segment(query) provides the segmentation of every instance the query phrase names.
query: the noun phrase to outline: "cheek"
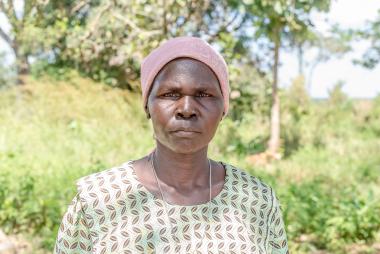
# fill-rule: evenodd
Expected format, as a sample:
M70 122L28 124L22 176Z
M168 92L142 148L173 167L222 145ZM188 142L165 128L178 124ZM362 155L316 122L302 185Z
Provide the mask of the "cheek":
M224 107L223 101L218 101L209 105L209 106L207 109L207 115L214 121L216 121L215 125L216 124L217 126L220 120L221 120L223 115Z
M212 117L214 118L210 118L208 122L207 120L207 124L206 128L208 129L208 132L211 137L212 138L215 134L220 122L221 116L220 118L218 117Z
M170 119L170 111L169 109L165 109L156 105L153 104L151 108L150 109L151 119L153 126L154 129L156 133L161 132L167 126L168 122Z
M209 107L207 111L204 115L204 127L210 135L214 135L218 127L223 115L223 107L219 107L221 106L217 104L213 104L213 105Z

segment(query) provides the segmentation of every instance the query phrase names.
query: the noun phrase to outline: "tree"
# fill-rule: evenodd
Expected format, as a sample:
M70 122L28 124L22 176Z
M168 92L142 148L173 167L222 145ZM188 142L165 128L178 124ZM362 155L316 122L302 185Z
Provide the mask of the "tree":
M351 35L344 32L338 27L334 26L328 35L323 35L317 32L314 32L314 37L310 40L306 41L302 46L305 49L314 49L317 51L314 57L306 64L305 64L308 68L308 72L305 77L306 83L306 88L310 95L314 71L320 63L326 62L335 57L341 57L349 51L351 50L350 41L351 43ZM302 64L306 63L302 60Z
M228 1L188 0L166 0L158 1L148 0L143 3L137 0L101 0L98 6L90 8L83 26L75 26L70 29L58 51L56 61L68 66L73 66L81 72L96 80L102 81L110 85L135 90L139 90L139 67L143 58L162 41L172 37L190 35L201 37L209 42L218 46L228 61L242 58L247 47L244 43L242 27L246 22L246 14L238 9L239 1L234 4Z
M365 39L370 41L370 46L366 51L363 56L361 60L356 60L353 62L360 64L365 67L371 69L375 68L376 66L380 61L380 10L378 10L378 15L376 19L374 21L368 22L366 28L363 29L357 32L360 38Z
M177 34L186 34L186 24L192 20L197 24L200 14L208 8L207 1L198 1L197 5L194 1L176 1L170 0L158 1L148 0L143 3L137 0L117 0L113 1L103 0L95 7L90 8L83 26L74 26L67 34L57 56L57 60L68 66L73 66L81 72L96 80L102 81L110 85L135 90L139 88L139 70L140 64L145 55L158 45L163 40Z
M38 56L42 54L49 54L53 52L51 46L58 42L62 35L62 27L60 27L62 18L70 19L71 13L71 7L75 1L73 0L58 1L60 0L46 0L48 1L36 0L19 1L11 0L0 0L0 14L4 15L11 30L7 33L4 27L0 27L0 36L8 45L14 53L18 84L23 84L22 77L30 72L30 65L29 60L30 56ZM82 12L80 16L84 16Z
M0 12L4 14L8 20L11 27L11 33L7 34L4 30L5 29L0 27L0 35L2 39L6 42L13 51L16 61L16 65L18 77L18 83L22 84L21 76L29 73L29 65L28 58L29 52L24 46L25 37L24 34L27 21L31 17L33 1L28 2L23 6L23 10L18 14L15 8L14 2L11 0L0 0Z
M272 93L271 97L272 101L270 123L271 121L270 139L268 143L268 152L277 158L280 145L280 101L278 91L278 71L280 55L280 49L293 38L302 38L307 34L311 25L310 14L311 10L324 11L328 11L330 4L330 0L319 1L315 0L278 0L274 1L266 0L260 0L252 1L245 0L251 7L250 12L252 15L252 23L256 30L256 38L266 38L271 44L272 48L273 59L272 66Z

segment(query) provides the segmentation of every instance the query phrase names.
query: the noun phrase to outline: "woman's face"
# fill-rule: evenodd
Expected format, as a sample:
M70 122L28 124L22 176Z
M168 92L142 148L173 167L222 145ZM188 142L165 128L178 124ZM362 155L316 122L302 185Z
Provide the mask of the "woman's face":
M188 58L180 58L172 61L163 67L156 77L148 99L147 109L150 114L155 134L157 141L166 147L176 152L185 154L194 152L206 147L213 137L216 131L218 125L223 115L224 103L222 94L217 77L209 67L202 62Z

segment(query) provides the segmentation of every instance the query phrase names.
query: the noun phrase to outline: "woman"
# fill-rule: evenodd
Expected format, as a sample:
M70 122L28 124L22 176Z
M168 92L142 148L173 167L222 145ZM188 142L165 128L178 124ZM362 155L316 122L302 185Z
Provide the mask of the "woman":
M219 123L228 111L229 99L228 72L224 59L203 40L191 37L179 37L168 41L148 55L141 66L141 83L145 112L152 122L156 144L154 151L141 159L126 162L120 166L82 178L78 182L78 192L63 219L56 242L55 253L288 253L286 236L278 201L272 189L256 178L228 164L211 160L207 156L208 145L214 136Z

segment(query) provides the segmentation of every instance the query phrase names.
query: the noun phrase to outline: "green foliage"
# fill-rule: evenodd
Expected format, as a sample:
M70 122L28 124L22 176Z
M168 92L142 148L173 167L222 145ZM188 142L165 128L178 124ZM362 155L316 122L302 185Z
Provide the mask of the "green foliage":
M48 76L58 81L70 80L74 77L78 76L78 73L72 68L68 67L64 65L56 64L49 63L47 60L41 59L36 62L32 65L31 72L31 76L37 79L44 76Z
M18 83L21 83L20 75L28 74L30 66L28 58L32 56L38 57L46 55L53 56L53 47L65 34L58 20L65 16L69 18L76 15L71 15L69 10L74 1L45 1L31 0L18 2L18 9L13 0L4 0L0 2L0 12L5 18L10 28L8 33L4 32L4 27L0 27L0 36L8 45L12 50L15 57L15 65L18 76Z
M289 226L288 231L289 237L301 242L303 237L311 240L309 243L320 249L330 249L340 253L343 252L345 246L350 243L355 242L367 241L374 238L380 229L380 219L378 215L380 212L380 201L379 197L375 197L373 191L364 194L361 189L351 185L347 186L340 182L336 182L326 176L322 176L300 184L291 184L284 195L281 203L286 207L284 215L286 222Z
M348 96L344 93L342 89L344 85L344 81L340 81L335 84L335 85L329 92L329 97L328 102L331 108L335 108L339 110L347 110L352 109L352 104L351 106L349 99L348 101Z
M378 95L373 101L373 109L364 117L363 121L364 121L363 125L363 129L365 129L373 133L375 136L380 137L380 124L378 124L380 121L380 95Z
M31 176L26 174L19 178L17 183L10 183L10 177L6 175L1 176L1 188L0 192L1 194L0 198L1 203L0 218L0 222L7 232L11 231L15 232L26 231L30 228L37 229L41 227L41 220L43 216L40 209L39 204L35 202L37 198L34 193L35 183L35 179ZM11 186L11 184L16 185L17 186Z
M364 67L372 69L375 68L380 61L380 10L378 10L378 14L375 20L368 22L366 27L362 30L356 31L360 38L367 40L370 42L370 46L364 54L362 58L363 59L355 60L355 62L364 66Z
M56 53L53 62L60 67L65 66L72 67L91 78L109 85L135 90L139 90L139 70L141 61L151 50L155 48L164 40L177 36L192 35L199 36L218 46L228 60L232 59L236 60L243 58L246 47L243 35L232 33L239 29L244 21L244 13L239 13L228 4L218 1L177 1L171 0L162 2L152 1L128 1L122 0L112 1L102 0L98 5L87 8L85 17L79 22L77 18L65 19L64 16L51 27L52 32L58 29L63 30L59 34L63 35L52 44ZM85 9L87 3L81 8ZM234 15L234 19L229 18Z
M303 146L310 141L305 139L305 132L304 128L307 117L311 112L311 100L308 95L305 89L305 81L303 76L299 76L293 81L292 85L288 90L283 93L281 100L283 101L282 110L283 111L281 121L283 146L282 147L284 156L286 157L291 155L291 153L297 150L301 146Z
M285 129L286 148L296 142L290 135L297 136L297 148L290 151L285 159L266 166L253 167L244 160L247 155L263 151L268 138L269 123L265 110L259 110L254 114L244 109L242 115L236 119L229 117L222 120L218 131L210 147L210 156L247 170L271 184L279 195L284 214L292 253L309 253L316 249L325 249L333 253L347 253L345 246L361 243L370 246L379 232L380 160L378 155L380 140L378 133L379 99L360 107L337 92L332 93L330 100L319 102L308 99L303 87L303 78L295 79L293 86L283 93L283 125ZM131 159L135 159L148 153L154 144L150 125L144 114L139 95L86 80L70 74L71 78L61 82L41 79L37 80L29 79L27 87L15 87L3 90L0 95L0 227L6 229L8 233L30 234L43 240L37 248L52 249L62 215L75 194L75 180L85 175L103 170ZM265 108L265 102L259 106Z
M264 0L251 1L250 10L257 18L254 19L257 29L256 35L259 37L263 36L269 38L271 42L281 41L286 38L291 38L308 36L309 28L311 23L310 18L310 14L312 10L321 11L328 11L330 6L330 0L321 1L309 0L292 1L286 0L278 0L274 1Z
M11 31L6 40L14 49L19 65L25 62L25 58L33 56L37 65L48 63L56 67L48 71L72 68L93 79L111 85L138 91L139 67L142 59L163 40L176 36L191 35L202 37L217 47L229 63L250 63L249 65L262 70L270 58L263 53L249 51L254 43L262 51L270 50L270 46L256 41L258 37L273 39L284 34L298 36L307 32L310 22L308 14L311 10L324 11L328 9L330 1L302 1L290 2L288 0L268 1L178 1L170 0L162 2L152 1L99 0L95 1L27 1L20 15L16 15L11 1L7 0L0 10L6 15L11 25ZM269 68L263 69L267 73Z
M313 103L306 92L302 76L295 79L291 87L283 93L281 99L283 102L281 124L283 131L281 137L283 142L282 147L283 153L286 157L290 156L301 147L310 146L317 148L325 148L331 140L348 136L357 130L354 127L346 128L354 122L355 114L353 103L342 90L343 83L338 82L330 92L329 97L326 101L320 101L317 103ZM361 128L360 125L365 120L361 120L357 124L356 128ZM364 116L364 112L358 113ZM377 111L375 109L371 112Z
M230 110L229 114L232 119L236 120L240 120L243 118L243 114L240 112L253 112L259 115L268 115L270 111L270 104L267 98L270 96L270 83L268 78L259 73L256 68L253 67L246 64L242 64L230 67L231 93Z
M149 124L139 124L147 121L142 110L139 96L129 96L124 92L116 89L111 90L103 85L72 77L66 84L54 82L48 85L41 79L37 81L29 80L28 85L23 89L15 87L3 91L0 95L0 168L1 175L0 194L0 227L6 229L8 233L29 232L42 237L44 248L52 249L60 221L63 214L75 193L75 180L82 176L102 170L142 154L152 147L153 139L142 139L141 137L151 137Z
M242 119L234 121L230 118L223 119L219 127L218 132L212 143L213 144L211 148L213 154L222 155L233 154L242 159L247 155L261 152L265 151L266 144L268 137L268 135L263 128L263 124L267 125L264 120L260 117L256 117L251 114L242 114ZM253 129L257 130L254 132L251 130Z

